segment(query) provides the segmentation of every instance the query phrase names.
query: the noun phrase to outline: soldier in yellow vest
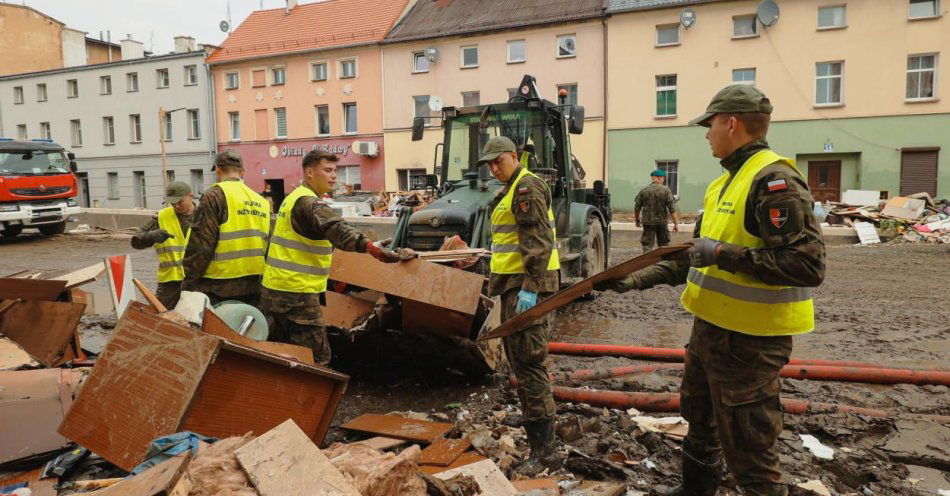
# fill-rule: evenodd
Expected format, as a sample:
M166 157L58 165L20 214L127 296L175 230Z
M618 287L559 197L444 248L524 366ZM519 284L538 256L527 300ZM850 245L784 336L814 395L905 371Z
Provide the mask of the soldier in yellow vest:
M301 345L312 348L317 364L328 365L332 357L323 320L320 297L326 290L331 265L333 249L366 253L385 263L397 262L415 256L411 249L397 254L376 242L371 241L360 231L347 223L320 198L334 188L336 177L337 155L320 150L307 152L302 161L303 183L284 199L277 217L264 272L262 295L262 308L273 321L269 340Z
M159 211L158 215L145 225L141 227L131 240L131 246L136 249L144 249L154 246L158 260L157 283L156 296L166 308L171 309L177 305L179 299L181 282L184 276L182 261L195 208L192 191L185 182L175 181L167 185L165 202L168 206Z
M233 150L224 150L217 155L212 169L217 175L218 182L207 189L202 196L200 204L196 210L183 262L185 274L181 290L202 292L208 295L213 305L224 300L235 300L258 306L270 225L270 204L260 195L243 183L244 166L240 154Z
M595 289L621 291L648 289L658 284L687 285L680 298L685 309L695 316L681 387L681 411L690 428L682 446L683 478L679 488L661 488L660 494L683 496L714 496L722 478L722 457L746 494L757 496L786 496L787 489L783 482L775 443L783 428L779 372L788 361L792 350L792 336L814 330L812 288L821 284L825 271L825 251L819 224L812 212L813 201L805 180L793 161L774 153L765 140L773 105L759 89L748 84L729 85L714 96L705 113L691 123L709 128L706 136L713 153L726 172L709 185L690 248L675 259L640 271L625 278L596 285Z
M538 301L557 291L559 282L559 264L551 193L547 183L519 164L515 143L505 137L493 137L485 146L478 164L487 163L491 172L504 186L497 194L491 216L492 254L490 266L489 296L501 296L502 322L533 307ZM549 314L529 326L503 339L506 356L518 381L518 395L522 405L523 421L530 447L530 458L518 470L529 476L556 465L554 422L555 407L545 362L551 322Z

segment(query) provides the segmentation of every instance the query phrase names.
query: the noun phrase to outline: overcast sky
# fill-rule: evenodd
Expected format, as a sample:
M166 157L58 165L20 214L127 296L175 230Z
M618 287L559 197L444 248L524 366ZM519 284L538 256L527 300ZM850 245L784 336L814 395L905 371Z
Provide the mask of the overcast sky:
M227 19L228 3L230 7L232 31L254 10L283 7L286 0L3 0L9 3L26 4L64 23L71 28L87 32L89 37L98 38L100 31L111 31L111 40L116 43L130 33L132 38L145 43L145 49L157 54L167 53L174 50L173 36L186 35L194 37L198 43L220 44L227 36L219 28L219 22ZM311 3L311 0L304 0L299 3Z

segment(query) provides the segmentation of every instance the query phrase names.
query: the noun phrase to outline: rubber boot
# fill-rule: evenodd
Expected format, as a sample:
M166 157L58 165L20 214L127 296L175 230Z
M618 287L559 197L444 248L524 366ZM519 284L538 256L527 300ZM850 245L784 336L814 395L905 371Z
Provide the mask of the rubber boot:
M545 469L555 470L558 466L555 445L554 418L545 418L537 420L528 420L524 422L524 426L528 440L530 451L529 458L520 466L518 471L524 475L531 476L539 474Z
M665 489L657 491L658 496L714 496L722 480L723 474L723 464L721 460L714 463L705 463L694 457L683 448L682 453L682 483L677 487L670 489Z

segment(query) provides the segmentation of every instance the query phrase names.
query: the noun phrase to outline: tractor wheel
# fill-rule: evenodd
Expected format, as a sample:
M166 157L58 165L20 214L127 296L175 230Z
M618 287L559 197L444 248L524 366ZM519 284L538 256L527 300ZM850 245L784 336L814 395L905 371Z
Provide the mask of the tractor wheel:
M581 257L580 261L581 275L585 279L605 270L607 265L606 255L605 237L600 219L594 216L589 216L587 222L587 231L581 241Z

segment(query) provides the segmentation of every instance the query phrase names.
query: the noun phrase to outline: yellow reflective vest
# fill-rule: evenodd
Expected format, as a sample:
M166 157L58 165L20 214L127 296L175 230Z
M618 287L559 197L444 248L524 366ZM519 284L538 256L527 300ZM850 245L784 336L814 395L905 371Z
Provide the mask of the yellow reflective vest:
M227 221L219 226L219 236L213 258L203 277L211 279L231 279L254 275L263 275L266 249L270 225L270 208L268 202L261 196L252 190L241 181L223 181L215 184L224 191L228 212Z
M519 174L512 184L507 193L500 201L491 214L492 253L490 267L491 273L500 274L523 274L525 270L520 249L516 218L512 212L512 203L519 183L526 176L538 177L525 168L521 168ZM556 270L560 269L554 214L549 205L548 212L554 243L547 270Z
M308 196L317 197L316 193L303 185L293 191L283 202L280 208L269 248L263 280L263 286L274 290L303 293L325 293L332 260L332 244L327 239L313 240L300 235L293 228L291 217L293 208L299 199Z
M814 330L814 309L811 288L770 285L749 274L727 272L714 265L702 268L690 268L686 288L681 296L682 305L695 316L722 328L756 336L772 336L802 334ZM755 154L746 161L723 192L724 187L730 178L728 172L711 183L705 194L700 236L755 249L766 246L762 239L749 233L745 228L746 203L755 176L768 165L779 161L800 174L793 160L778 155L771 150L765 149Z
M165 241L154 245L159 263L157 275L157 282L161 283L179 281L184 280L184 272L182 263L190 232L190 226L187 233L182 232L181 226L173 207L169 206L159 211L158 218L158 227L173 236Z

